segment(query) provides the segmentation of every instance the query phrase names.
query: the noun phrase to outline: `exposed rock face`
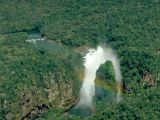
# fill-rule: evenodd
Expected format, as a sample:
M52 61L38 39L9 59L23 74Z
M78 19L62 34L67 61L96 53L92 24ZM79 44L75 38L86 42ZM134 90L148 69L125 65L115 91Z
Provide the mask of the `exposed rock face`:
M41 91L35 86L34 86L30 88L25 87L23 94L21 96L21 104L20 102L21 115L20 119L23 120L24 120L31 116L37 115L43 112L47 109L49 108L47 102L45 103L43 103L44 100L48 100L43 96L42 91Z
M76 98L73 94L73 81L69 80L71 81L65 81L63 80L61 75L59 74L55 74L57 75L53 75L51 78L50 85L48 90L46 90L48 93L48 98L49 102L55 106L64 109L64 110L67 109L75 103L75 98Z
M89 50L87 49L92 49L88 46L81 46L74 49L76 50L74 51L79 52L83 52Z
M153 78L151 74L150 74L146 71L143 76L143 83L142 84L145 88L145 86L148 87L154 87L156 84L155 80L153 80Z
M133 91L129 86L129 85L123 82L123 87L122 85L123 89L123 92L128 93L134 92Z
M44 85L44 87L40 87L35 85L35 83L33 83L33 86L29 86L28 88L27 84L25 87L21 88L21 92L19 95L19 101L16 102L15 105L16 108L11 108L14 109L16 110L8 113L6 117L8 120L17 119L22 120L26 120L33 117L38 116L46 111L51 107L56 108L60 108L65 111L69 109L74 105L76 100L76 96L73 95L73 84L74 84L72 80L65 81L63 78L62 73L57 73L51 73L50 74L43 77ZM8 102L9 101L6 101L6 105L9 105ZM18 116L14 116L14 111L17 115Z

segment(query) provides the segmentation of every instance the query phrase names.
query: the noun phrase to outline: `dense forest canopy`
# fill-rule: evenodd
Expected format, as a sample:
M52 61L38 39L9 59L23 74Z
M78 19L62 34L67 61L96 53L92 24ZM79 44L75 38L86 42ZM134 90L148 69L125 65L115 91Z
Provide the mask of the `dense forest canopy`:
M126 0L46 0L0 0L0 119L4 120L17 119L38 119L42 120L63 119L82 119L81 116L67 114L67 110L77 103L83 76L83 58L88 48L95 48L100 44L106 44L115 50L120 60L121 70L123 77L123 100L117 104L107 101L107 95L103 95L102 100L96 100L96 111L90 116L83 119L99 119L103 120L108 119L160 119L159 111L160 113L160 96L160 23L160 0L136 0L132 1ZM109 81L110 86L114 80L114 73L111 63L104 63L97 72L97 87L100 82L98 79L105 81ZM45 44L58 47L49 48L43 47L44 43L35 44L25 42L30 34L37 34L47 39L50 42Z

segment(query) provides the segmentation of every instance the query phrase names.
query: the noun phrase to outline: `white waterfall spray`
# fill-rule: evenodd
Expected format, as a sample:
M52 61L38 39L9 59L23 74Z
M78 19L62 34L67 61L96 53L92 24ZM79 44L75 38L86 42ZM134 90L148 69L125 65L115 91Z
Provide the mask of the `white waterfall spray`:
M105 63L107 61L111 61L113 65L115 73L115 78L117 85L117 89L118 93L117 94L117 98L116 100L117 102L121 100L122 98L121 91L121 87L122 79L121 75L119 62L117 58L112 49L108 48L105 48L98 46L97 50L92 49L90 50L89 51L84 58L85 59L84 63L85 69L85 75L84 77L82 86L80 92L80 100L79 105L83 105L87 106L92 107L92 99L95 94L95 84L94 82L96 78L96 72L100 66L100 65Z

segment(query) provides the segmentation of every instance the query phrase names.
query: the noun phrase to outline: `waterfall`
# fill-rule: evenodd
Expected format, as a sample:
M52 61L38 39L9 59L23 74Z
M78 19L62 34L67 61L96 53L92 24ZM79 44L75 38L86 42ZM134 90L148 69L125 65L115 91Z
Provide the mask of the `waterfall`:
M96 72L99 68L101 64L103 64L107 61L111 61L113 65L115 73L115 79L117 84L116 89L117 87L117 96L116 101L118 102L122 99L121 90L122 78L120 70L120 66L119 61L117 57L114 53L114 52L111 48L107 48L99 46L98 47L96 50L94 49L89 50L89 51L84 58L85 74L83 81L83 83L80 92L80 101L78 105L84 105L92 108L92 99L95 94L95 82L94 82L96 78Z

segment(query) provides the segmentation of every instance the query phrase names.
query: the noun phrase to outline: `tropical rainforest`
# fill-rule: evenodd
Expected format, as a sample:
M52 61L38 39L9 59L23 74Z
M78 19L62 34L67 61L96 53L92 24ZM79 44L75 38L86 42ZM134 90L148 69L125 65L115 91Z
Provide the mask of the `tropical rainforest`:
M0 0L0 120L88 120L150 120L160 120L160 0ZM97 77L95 82L96 86L96 93L94 97L95 110L89 115L81 115L70 111L79 102L79 92L81 87L84 74L83 58L89 48L95 48L100 44L105 44L115 50L116 53L120 60L120 66L123 79L122 92L123 96L123 100L118 103L115 102L113 97L116 92L113 67L111 62L107 62L100 67L97 72ZM44 41L26 42L26 40L37 37L47 39Z

